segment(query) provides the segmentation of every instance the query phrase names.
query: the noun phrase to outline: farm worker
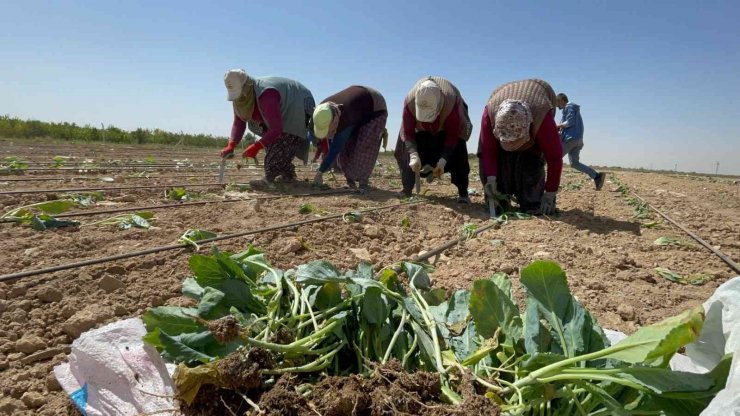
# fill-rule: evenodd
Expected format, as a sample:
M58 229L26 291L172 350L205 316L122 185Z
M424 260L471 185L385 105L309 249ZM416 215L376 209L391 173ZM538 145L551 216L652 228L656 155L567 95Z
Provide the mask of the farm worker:
M405 97L402 119L402 124L395 150L395 156L401 172L404 196L410 196L415 180L415 172L422 171L421 176L428 177L429 182L436 177L441 177L444 172L450 172L452 183L458 188L458 203L469 203L468 184L469 167L466 141L470 136L472 125L469 118L467 105L456 87L444 78L431 76L420 79Z
M488 198L496 200L503 194L515 197L522 211L531 213L554 214L556 206L556 194L559 187L562 165L562 148L554 118L554 111L556 104L556 96L551 86L545 81L534 79L505 83L493 91L483 112L478 152L481 180ZM547 163L546 181L544 167Z
M605 174L596 172L593 168L580 162L579 158L583 145L584 126L580 110L580 106L569 101L567 95L563 93L558 93L556 100L557 107L561 110L561 121L557 126L560 132L560 139L563 147L562 156L568 155L571 167L581 172L586 174L593 179L597 190L601 190L603 186L605 178Z
M313 115L313 133L318 140L328 142L328 151L317 171L314 180L315 184L323 184L323 174L331 169L333 163L338 159L342 171L350 188L355 188L359 185L359 190L364 193L368 191L369 179L377 160L388 113L384 97L375 89L365 86L354 85L347 88L325 99L315 109Z
M255 158L261 149L266 149L264 164L265 178L249 183L255 186L262 186L272 183L279 176L283 182L292 182L296 177L295 168L291 160L297 155L307 162L307 129L314 106L314 100L310 91L297 81L279 77L252 78L242 69L228 71L225 75L224 80L228 95L227 99L233 102L234 118L229 142L221 152L222 157L232 153L244 134L248 122L252 131L262 138L248 146L243 154L244 158Z

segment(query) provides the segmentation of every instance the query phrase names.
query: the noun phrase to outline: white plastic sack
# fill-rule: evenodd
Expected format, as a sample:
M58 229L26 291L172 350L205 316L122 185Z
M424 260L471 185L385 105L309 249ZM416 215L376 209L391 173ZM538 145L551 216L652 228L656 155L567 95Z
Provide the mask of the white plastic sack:
M697 373L705 373L712 370L726 354L733 353L733 358L725 389L719 392L706 409L702 412L700 416L740 416L740 275L720 286L715 292L703 305L705 312L705 319L701 334L697 341L686 346L686 355L676 354L670 361L671 370ZM628 336L621 332L605 329L605 334L613 346Z
M89 416L106 415L135 415L175 409L174 390L168 368L154 348L143 343L142 337L147 333L142 321L138 317L112 323L101 328L86 332L73 342L68 361L55 367L54 374L62 387L82 413Z

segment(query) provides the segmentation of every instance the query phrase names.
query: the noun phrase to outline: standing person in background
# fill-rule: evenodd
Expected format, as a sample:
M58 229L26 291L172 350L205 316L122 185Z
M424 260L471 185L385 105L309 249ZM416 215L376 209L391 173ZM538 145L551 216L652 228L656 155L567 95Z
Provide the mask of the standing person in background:
M561 111L561 122L557 126L560 132L560 137L563 149L562 156L568 155L571 167L581 172L586 174L593 179L597 190L601 190L605 180L605 174L596 172L593 168L580 162L580 153L584 145L583 141L584 127L579 105L569 102L567 95L560 92L557 96L557 106Z
M323 174L329 170L337 158L350 188L356 188L358 183L360 192L366 193L369 185L369 179L377 160L388 114L385 99L377 90L363 86L351 86L325 99L313 112L313 133L318 140L328 143L328 152L324 157L314 179L315 184L323 184Z
M266 149L264 164L265 178L250 182L251 186L260 187L272 184L278 176L284 182L293 182L296 177L295 168L291 160L306 149L308 123L314 108L314 100L310 91L299 82L284 78L274 77L252 78L242 69L228 71L224 78L228 100L233 102L234 119L230 138L228 144L221 152L222 157L232 154L234 149L241 140L249 122L250 129L261 135L261 139L250 145L242 155L246 158L255 158L261 149ZM307 155L301 155L303 160L307 160Z
M458 203L469 203L468 186L469 165L466 142L469 138L472 130L467 106L458 89L446 79L439 77L425 77L418 81L405 98L401 128L395 151L395 156L401 172L403 187L403 196L410 197L415 181L415 172L422 170L424 178L430 175L422 167L428 165L433 167L430 178L441 177L444 172L450 172L452 183L458 188Z
M502 194L515 196L521 211L548 215L555 213L556 203L556 194L559 187L562 168L562 149L554 119L556 97L553 89L546 81L534 79L507 83L495 89L483 111L478 152L480 160L480 176L488 201L495 200ZM547 163L547 175L545 180L544 164Z

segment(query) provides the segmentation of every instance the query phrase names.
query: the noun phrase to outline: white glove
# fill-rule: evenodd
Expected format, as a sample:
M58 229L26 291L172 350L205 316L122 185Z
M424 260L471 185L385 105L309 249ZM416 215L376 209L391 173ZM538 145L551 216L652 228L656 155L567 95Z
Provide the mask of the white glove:
M321 171L317 171L314 179L313 182L314 185L322 185L323 183L323 174Z
M484 191L487 197L494 197L497 193L496 180L496 176L488 176L486 179L486 183L484 186Z
M418 172L419 171L421 167L421 163L420 158L418 152L413 152L411 153L410 154L410 159L409 166L414 172Z
M543 195L541 202L541 206L540 210L541 214L546 215L550 215L555 213L556 205L556 196L557 192L549 192L545 191Z
M436 166L433 171L433 177L438 178L442 176L444 172L444 168L445 168L447 162L445 158L440 158Z

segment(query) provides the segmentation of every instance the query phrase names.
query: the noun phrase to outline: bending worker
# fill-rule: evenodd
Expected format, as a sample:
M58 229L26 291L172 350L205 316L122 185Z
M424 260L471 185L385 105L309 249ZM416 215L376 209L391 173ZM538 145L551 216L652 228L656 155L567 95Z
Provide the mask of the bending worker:
M545 81L533 79L506 83L494 90L483 112L478 153L480 160L480 172L488 202L502 200L502 195L510 195L515 197L521 210L529 213L554 214L556 206L556 196L559 186L562 167L562 148L554 118L556 98L552 87ZM547 163L547 174L545 178L544 164Z
M364 86L351 86L327 98L318 105L313 114L313 133L318 140L328 143L328 152L322 160L314 180L315 184L323 184L323 174L330 169L337 158L342 171L350 188L356 188L358 183L361 192L367 192L370 176L377 160L388 113L384 97L375 89Z
M266 149L264 164L265 177L261 180L249 182L253 186L263 186L272 184L278 176L284 182L293 182L296 177L295 168L291 160L298 155L306 161L307 155L299 154L306 149L308 123L314 108L314 100L310 91L297 81L279 77L252 78L242 69L227 71L224 80L228 94L227 99L233 102L234 119L228 144L221 152L222 157L232 154L234 149L241 140L248 123L254 132L261 135L261 139L248 146L243 154L244 158L255 158L262 149Z
M468 184L469 167L466 141L470 136L472 128L468 113L468 108L459 91L453 84L441 77L427 77L418 81L407 95L404 104L401 128L395 151L395 156L401 172L404 196L410 196L415 183L415 172L422 171L422 176L428 177L430 169L432 177L440 177L445 172L450 172L452 183L458 188L458 203L469 203ZM428 166L434 169L423 168Z

